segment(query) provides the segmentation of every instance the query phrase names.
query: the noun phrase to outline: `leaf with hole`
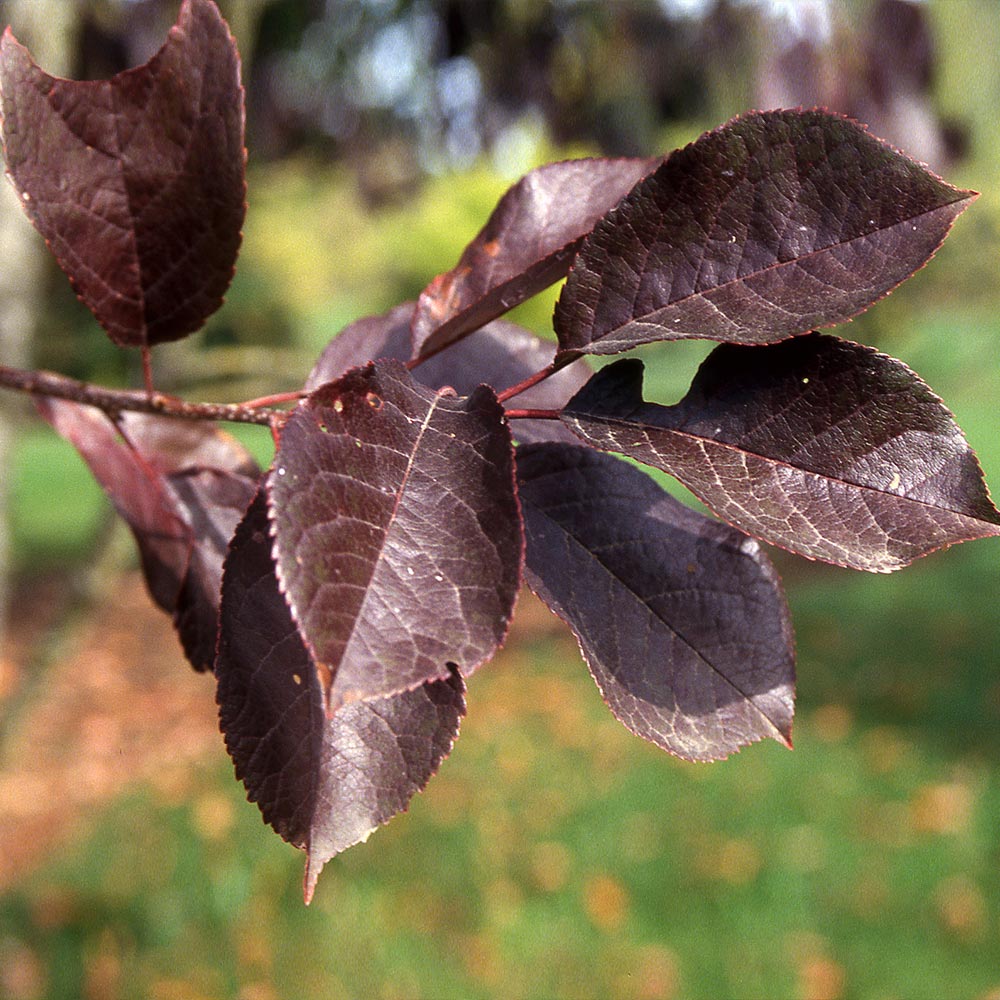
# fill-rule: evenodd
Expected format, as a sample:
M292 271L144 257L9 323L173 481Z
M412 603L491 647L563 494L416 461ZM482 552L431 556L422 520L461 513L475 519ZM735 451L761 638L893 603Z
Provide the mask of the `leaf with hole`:
M243 94L237 48L215 4L205 0L186 0L165 44L147 64L98 83L54 78L40 69L8 29L0 43L4 151L8 170L29 217L44 238L78 294L118 346L147 346L178 339L198 329L219 306L233 276L245 211Z
M646 475L622 461L580 446L544 444L518 448L517 463L527 542L526 577L531 587L574 631L597 685L613 713L628 729L672 753L689 760L716 760L766 736L790 745L794 687L793 641L788 613L775 571L754 539L694 512L669 496Z
M588 444L635 458L675 476L718 515L744 531L808 557L858 569L882 572L893 571L932 551L960 541L1000 534L1000 514L990 501L978 461L948 410L923 382L902 363L863 346L829 336L816 334L769 347L719 346L702 365L685 399L670 408L642 401L642 363L631 359L617 362L598 373L564 410L561 418Z
M777 111L749 114L708 133L672 155L595 227L580 249L557 304L554 321L562 351L613 355L647 342L693 338L762 345L847 320L867 308L926 263L976 194L952 187L852 122L820 111Z

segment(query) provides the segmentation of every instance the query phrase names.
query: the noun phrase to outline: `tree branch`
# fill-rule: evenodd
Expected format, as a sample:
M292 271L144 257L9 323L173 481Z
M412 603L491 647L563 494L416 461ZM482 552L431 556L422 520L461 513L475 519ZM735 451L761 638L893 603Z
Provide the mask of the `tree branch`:
M116 390L81 382L52 372L26 370L0 366L0 387L35 395L58 398L96 407L111 416L128 411L154 414L189 420L223 421L271 426L278 419L285 419L284 411L244 403L228 404L190 402L158 392L148 393L144 390Z

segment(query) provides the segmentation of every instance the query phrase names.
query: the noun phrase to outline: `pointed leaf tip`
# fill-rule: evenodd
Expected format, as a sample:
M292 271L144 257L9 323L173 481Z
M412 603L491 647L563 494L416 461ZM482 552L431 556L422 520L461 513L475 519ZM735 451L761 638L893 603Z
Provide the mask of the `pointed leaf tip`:
M312 847L308 847L303 883L303 900L306 907L311 904L319 878L327 859L313 855Z
M423 789L453 747L465 709L464 684L456 670L444 681L431 682L387 698L351 703L328 718L315 664L303 641L276 579L265 499L260 492L236 531L224 567L216 675L221 728L238 777L244 782L249 799L258 804L264 819L283 839L308 852L302 890L307 904L312 898L321 869L334 855L367 838L373 830L407 807L414 794Z
M308 907L311 903L321 870L313 872L311 867L310 860L307 858L303 883L303 899L304 905Z
M565 408L561 418L589 445L629 456L673 475L723 519L750 534L804 556L860 570L890 573L935 550L958 542L1000 534L1000 516L989 497L979 464L956 422L939 398L905 365L870 348L827 335L814 334L763 347L721 345L704 361L685 399L668 408L642 401L642 364L630 359L605 367Z
M948 184L849 119L816 110L752 113L731 121L671 155L659 169L639 183L583 242L556 307L555 324L561 350L612 355L652 341L692 338L751 344L770 343L849 319L877 301L927 262L975 195Z
M0 50L4 151L8 170L29 218L45 239L78 294L118 346L148 346L180 338L196 330L221 304L234 272L245 209L244 109L238 50L226 24L211 0L186 0L161 50L147 64L98 83L56 78L42 71L7 29Z

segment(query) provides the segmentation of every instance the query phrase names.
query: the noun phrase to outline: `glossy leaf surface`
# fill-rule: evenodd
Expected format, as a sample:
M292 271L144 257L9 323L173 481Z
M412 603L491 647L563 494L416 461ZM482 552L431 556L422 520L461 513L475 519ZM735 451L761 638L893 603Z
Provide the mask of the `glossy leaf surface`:
M627 728L675 755L692 760L715 760L767 736L789 744L793 711L794 671L791 626L776 574L755 540L681 505L635 467L587 448L545 444L518 448L518 474L527 541L526 577L532 588L573 630L599 688L613 713Z
M642 401L642 364L634 359L617 362L596 375L563 412L564 421L593 446L626 454L674 475L721 517L745 531L806 556L861 570L892 572L933 550L964 540L1000 534L1000 515L989 499L978 462L947 408L906 365L861 345L817 334L764 348L721 345L705 360L684 400L669 408Z
M419 298L413 321L413 358L432 353L499 316L565 276L581 239L644 176L654 169L661 159L612 159L594 158L551 163L529 172L503 196L481 233L470 243L454 269L434 279Z
M386 359L352 371L316 391L292 414L283 431L268 484L279 578L329 694L331 711L345 702L386 696L433 679L446 679L456 667L466 675L491 656L505 636L520 579L523 542L514 483L511 440L494 393L484 386L468 397L439 393L414 383L400 363Z
M406 807L414 794L423 788L451 749L465 710L463 681L458 673L388 698L347 704L328 719L316 667L296 627L276 579L265 500L259 495L238 528L225 565L217 673L221 727L239 779L245 783L249 799L258 803L264 818L284 839L308 852L304 895L309 902L322 866L337 853L366 838L378 826Z
M256 489L259 472L249 455L233 438L212 426L137 414L124 415L119 428L100 410L62 400L46 399L39 402L39 410L55 429L75 446L135 536L147 585L156 604L173 617L185 654L196 670L210 670L215 654L223 558L230 539Z
M414 380L433 389L452 387L461 395L469 395L481 384L489 385L499 392L521 382L548 365L554 357L555 345L539 338L519 325L503 320L495 320L444 351L419 364L410 374ZM382 315L366 317L351 324L329 343L306 381L305 388L311 391L343 374L348 368L360 366L375 358L392 358L405 361L410 353L410 328L414 303L405 303ZM585 360L579 359L566 366L549 378L518 395L517 406L528 409L559 409L586 383L592 372ZM524 443L546 440L560 440L576 444L576 437L556 421L519 419L510 426L515 439Z
M955 219L973 200L975 193L955 189L848 120L817 111L782 111L750 114L730 122L671 155L659 169L643 181L593 231L581 248L555 310L555 324L562 350L612 355L647 342L690 338L762 345L843 321L862 311L921 267L936 251Z
M97 83L58 79L43 72L8 30L0 44L4 147L7 167L30 219L46 240L78 294L118 345L140 346L175 340L195 331L219 307L233 274L245 209L243 99L236 46L214 3L209 0L186 0L163 48L145 65Z

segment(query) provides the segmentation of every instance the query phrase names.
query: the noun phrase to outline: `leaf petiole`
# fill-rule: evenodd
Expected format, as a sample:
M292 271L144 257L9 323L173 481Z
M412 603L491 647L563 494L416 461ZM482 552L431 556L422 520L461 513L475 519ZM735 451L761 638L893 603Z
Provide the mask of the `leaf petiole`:
M558 420L560 415L560 411L544 409L506 409L505 414L508 419L539 419Z
M560 352L549 365L520 382L497 394L498 402L503 403L538 384L548 378L579 357L579 352Z
M290 402L297 402L307 397L310 393L306 390L299 390L295 391L273 394L257 398L237 404L242 408L251 409L263 409Z

